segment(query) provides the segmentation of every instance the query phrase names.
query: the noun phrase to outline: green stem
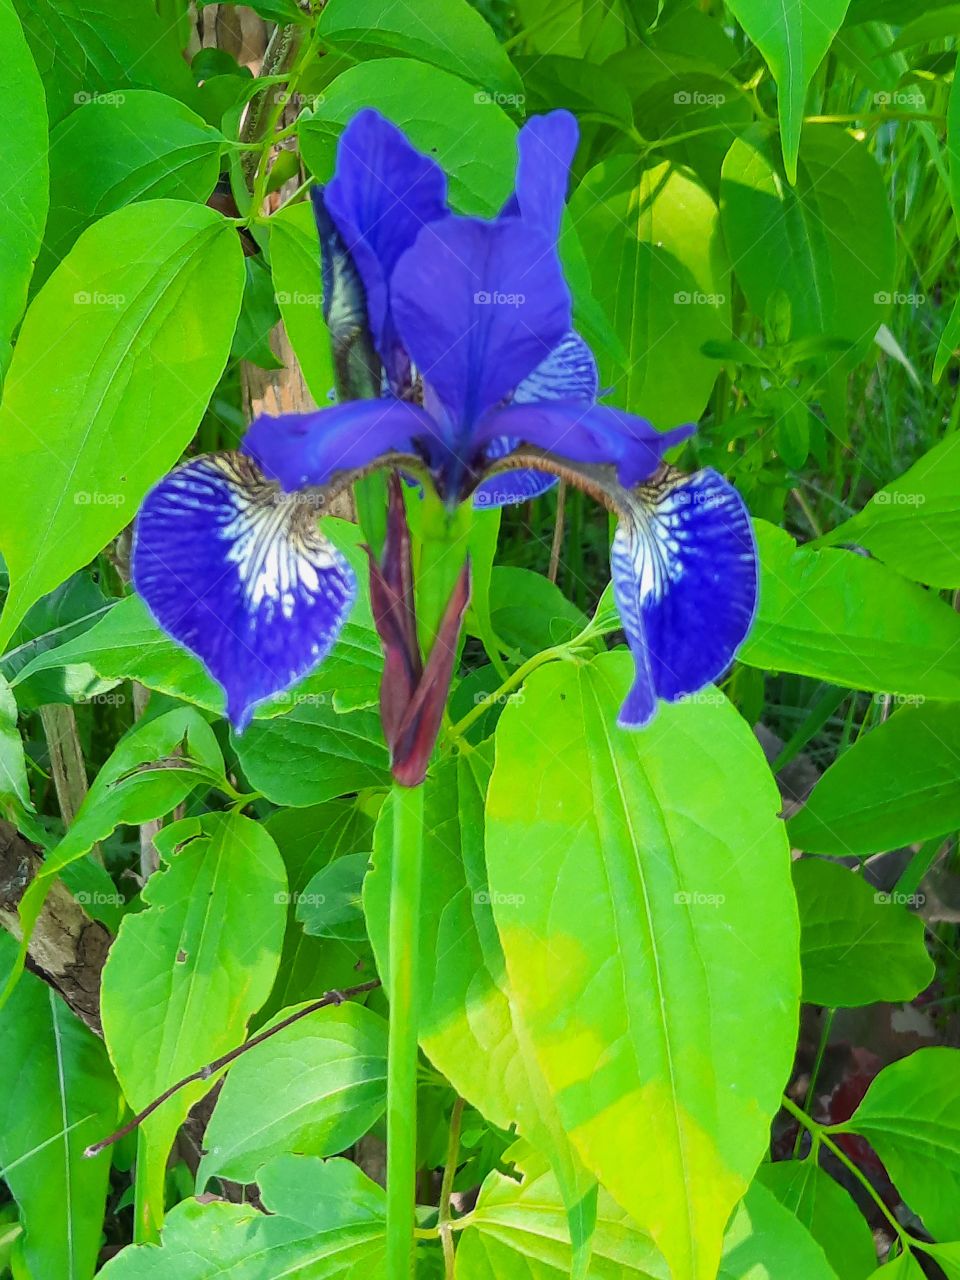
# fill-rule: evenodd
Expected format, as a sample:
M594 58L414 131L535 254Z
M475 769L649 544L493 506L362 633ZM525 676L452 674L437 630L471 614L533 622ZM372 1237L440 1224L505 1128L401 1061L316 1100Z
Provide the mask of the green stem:
M458 741L476 720L480 718L489 707L502 699L520 685L537 668L549 662L567 657L572 648L572 644L565 644L544 650L530 658L513 672L497 689L483 697L471 711L449 729L446 735L446 742L451 743Z
M389 953L389 1037L387 1079L387 1280L409 1280L414 1271L415 1188L417 1161L417 1128L416 1105L418 1051L417 1000L422 857L423 788L405 788L395 784L393 795L393 854L391 878Z
M889 1209L872 1183L857 1165L829 1135L828 1128L815 1121L788 1097L784 1095L782 1102L784 1109L809 1130L813 1138L832 1154L863 1187L901 1241L905 1252L910 1252L914 1243L912 1239Z
M453 1280L455 1271L455 1254L452 1231L451 1199L459 1155L461 1126L464 1107L464 1099L458 1096L454 1104L451 1117L446 1158L440 1194L438 1214L438 1226L444 1258L444 1272L445 1280Z
M824 1020L817 1052L811 1072L802 1110L809 1114L812 1104L816 1087L836 1012L836 1008L827 1008L824 1012ZM797 1134L793 1157L798 1158L802 1139L802 1129Z

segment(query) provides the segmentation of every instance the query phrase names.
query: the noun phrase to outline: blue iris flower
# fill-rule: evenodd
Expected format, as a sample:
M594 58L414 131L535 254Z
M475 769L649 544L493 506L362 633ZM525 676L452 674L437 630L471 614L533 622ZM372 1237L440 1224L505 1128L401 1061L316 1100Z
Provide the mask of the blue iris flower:
M515 192L493 220L454 215L447 206L445 173L377 112L365 109L352 120L340 139L335 177L314 195L324 266L324 306L341 391L356 396L312 413L256 419L238 452L208 455L183 464L150 491L137 518L133 559L134 584L162 628L199 657L226 692L228 715L239 730L249 722L255 704L300 680L330 652L357 593L351 567L316 524L330 497L376 466L396 467L431 482L447 505L526 500L564 476L606 504L619 517L610 555L615 595L637 676L621 711L620 724L636 728L650 721L659 698L674 702L723 674L752 624L757 596L756 550L748 514L737 492L712 469L686 476L663 463L664 452L693 432L685 426L660 434L644 419L597 402L597 370L590 350L572 326L571 298L559 262L557 243L578 126L563 110L531 119L519 133Z

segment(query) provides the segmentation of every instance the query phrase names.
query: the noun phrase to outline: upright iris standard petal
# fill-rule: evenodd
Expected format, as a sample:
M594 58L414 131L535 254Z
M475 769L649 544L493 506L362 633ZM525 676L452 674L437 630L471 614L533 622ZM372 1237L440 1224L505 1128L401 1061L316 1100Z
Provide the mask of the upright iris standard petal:
M322 661L334 643L355 598L355 580L348 562L316 526L316 508L305 495L285 496L276 485L265 480L248 457L231 453L206 456L177 468L147 495L136 522L133 556L133 583L162 629L199 658L225 691L229 718L239 731L249 723L255 703L289 687Z
M420 406L391 398L351 401L309 413L258 417L248 430L242 446L243 452L253 458L265 475L288 491L305 486L324 486L336 472L363 468L387 453L413 453L419 440L428 441L438 431L433 419Z
M396 366L397 350L389 312L389 279L401 255L413 245L423 226L449 215L446 200L446 176L436 161L414 149L399 129L373 109L360 111L345 129L339 141L335 176L324 190L324 203L358 269L365 289L368 318L375 343L389 371Z
M554 241L558 236L566 199L570 167L577 147L579 132L576 120L568 111L560 109L548 114L534 117L525 124L518 135L518 161L515 191L505 204L502 215L519 215L528 225L541 231Z
M571 300L552 241L512 218L489 224L478 219L453 217L425 228L398 264L391 280L391 304L399 336L449 424L448 444L456 452L468 447L473 426L486 411L513 394L520 383L549 355L571 327Z
M590 348L576 331L570 330L551 353L520 383L512 397L512 403L537 403L542 401L575 399L593 404L599 387L597 366ZM533 469L518 469L499 475L481 483L474 494L474 505L478 507L498 506L530 500L543 494L557 482L556 476ZM488 464L505 457L522 442L516 437L500 436L486 446L483 453L484 462Z
M756 547L749 515L737 491L716 472L706 469L687 478L668 469L663 484L634 491L628 514L623 515L610 552L615 597L636 666L636 679L618 718L621 726L641 727L653 717L658 698L673 702L704 687L725 673L750 628L756 610L758 583Z
M323 289L323 314L330 337L338 396L341 400L379 396L382 382L381 361L370 333L363 284L354 260L326 207L322 188L314 187L311 193L321 250Z

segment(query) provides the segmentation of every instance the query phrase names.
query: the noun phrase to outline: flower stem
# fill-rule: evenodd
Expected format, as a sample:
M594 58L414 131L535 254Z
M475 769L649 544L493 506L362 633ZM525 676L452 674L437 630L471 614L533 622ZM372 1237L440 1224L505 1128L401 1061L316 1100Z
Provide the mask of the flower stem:
M388 981L389 1003L389 1037L387 1079L387 1280L409 1280L414 1266L415 1189L417 1158L417 1120L416 1097L418 1050L417 999L422 857L423 787L408 788L395 784L393 794L393 850L390 905Z
M445 1280L453 1280L455 1265L455 1254L451 1226L452 1221L451 1200L459 1155L461 1126L464 1107L464 1099L458 1096L454 1104L450 1123L447 1153L440 1195L438 1217L438 1227L443 1251Z

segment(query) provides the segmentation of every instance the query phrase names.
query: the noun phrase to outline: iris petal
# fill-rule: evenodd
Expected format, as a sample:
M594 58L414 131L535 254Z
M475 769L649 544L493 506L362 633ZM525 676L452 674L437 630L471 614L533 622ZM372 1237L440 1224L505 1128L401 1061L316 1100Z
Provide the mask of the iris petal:
M338 472L363 468L387 453L414 453L416 440L428 440L437 432L433 419L420 406L391 398L375 400L359 400L324 408L312 413L260 417L253 422L243 441L242 451L254 459L265 474L289 491L305 486L323 486Z
M412 249L401 257L391 280L391 303L400 338L449 421L448 444L463 451L470 448L474 423L488 410L514 393L518 385L546 358L571 327L570 297L552 241L514 219L488 223L476 219L452 217L424 228Z
M559 233L567 191L570 167L577 147L579 130L575 117L567 111L560 109L547 114L534 117L525 124L518 135L518 161L515 192L503 207L502 215L520 215L527 224L537 228L555 241Z
M162 629L197 656L226 692L227 714L239 731L249 723L255 703L289 687L322 661L334 643L353 602L356 588L353 572L344 557L316 527L316 513L303 495L288 496L264 478L248 458L235 452L208 456L178 467L148 493L136 522L133 556L133 583Z
M360 273L365 288L368 317L375 343L389 371L395 372L398 354L389 312L388 286L391 274L402 254L413 245L423 226L449 215L446 200L446 175L436 162L415 149L399 129L372 108L359 112L346 127L339 141L335 176L325 188L323 201Z
M549 355L518 386L512 398L512 403L533 403L551 400L579 399L591 403L595 400L599 385L597 366L589 346L577 332L571 329ZM524 469L501 474L480 483L474 495L474 506L489 507L526 501L540 496L556 484L556 477L541 471ZM484 450L484 461L488 464L502 458L514 450L521 441L516 437L502 436L493 440Z
M686 478L670 471L665 485L634 490L629 515L622 518L610 552L615 597L636 667L636 678L619 716L620 725L639 728L651 719L658 698L671 702L698 691L725 673L750 628L757 604L757 554L749 515L737 491L715 471L704 470Z

